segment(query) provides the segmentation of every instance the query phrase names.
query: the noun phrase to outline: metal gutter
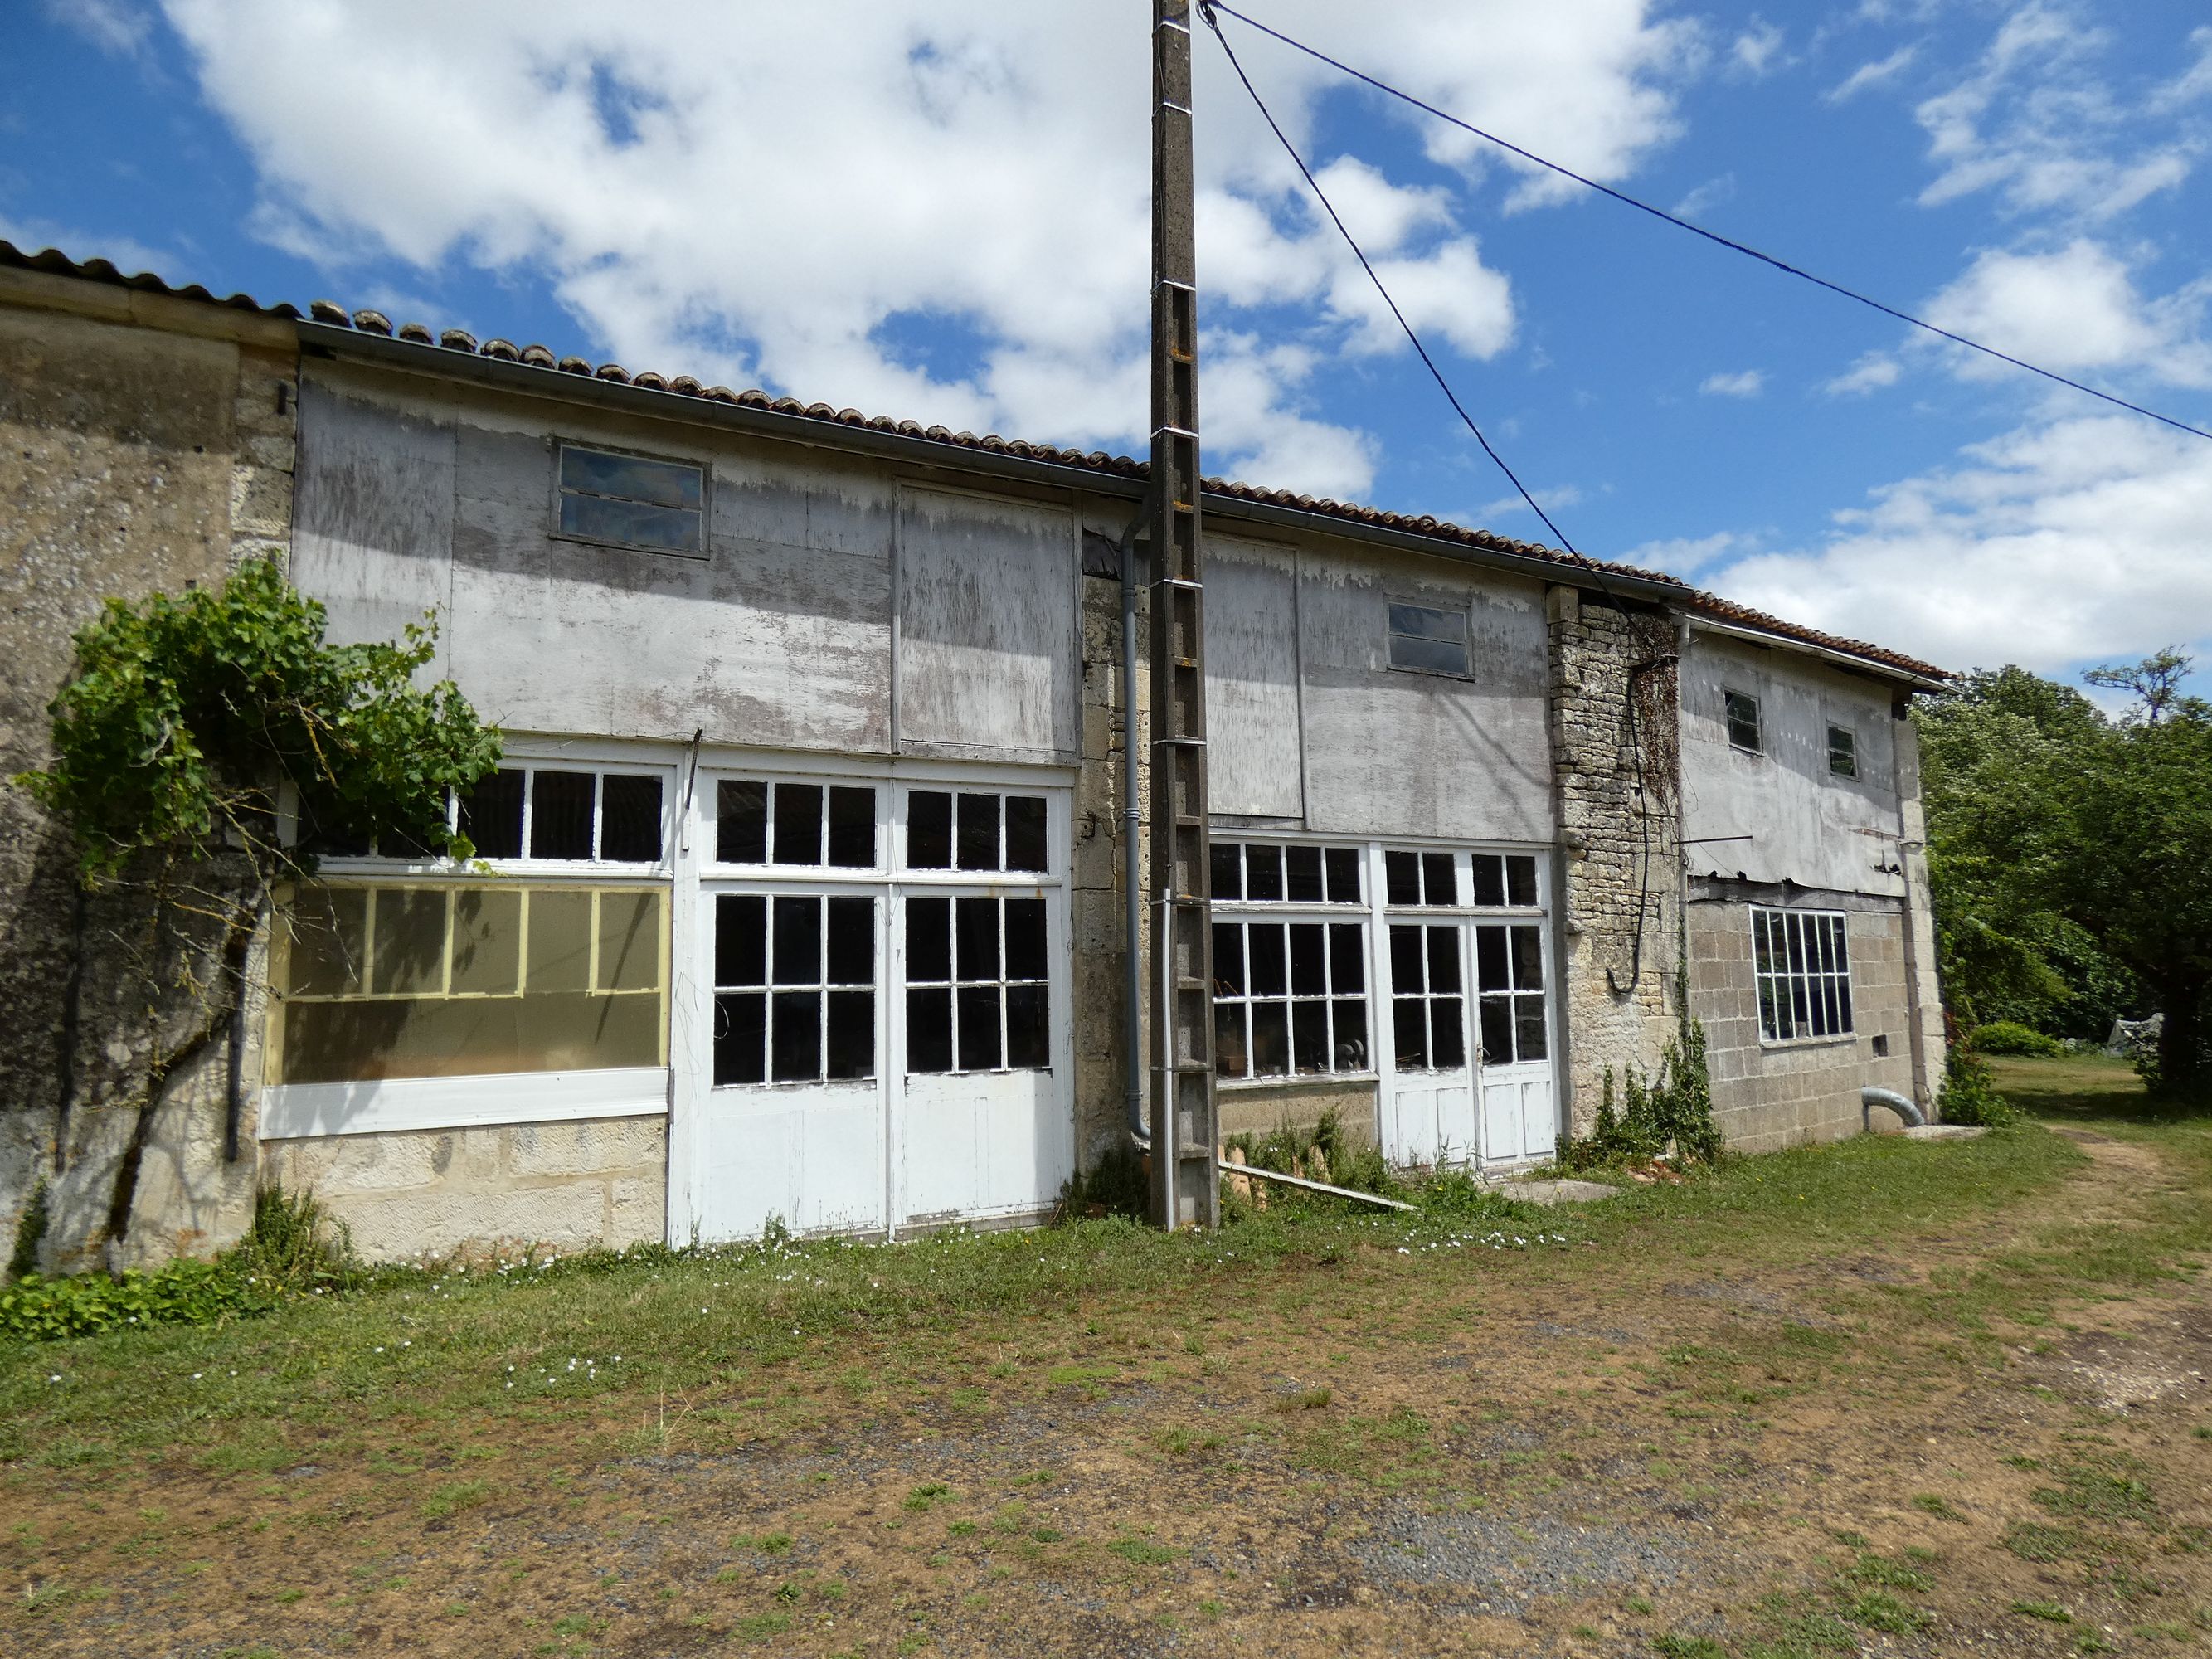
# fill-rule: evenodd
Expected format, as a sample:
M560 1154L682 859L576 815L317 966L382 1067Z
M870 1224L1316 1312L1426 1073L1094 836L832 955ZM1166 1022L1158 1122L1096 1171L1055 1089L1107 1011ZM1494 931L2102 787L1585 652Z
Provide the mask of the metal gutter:
M1688 623L1692 629L1764 646L1816 657L1858 672L1910 685L1917 690L1939 693L1949 689L1948 683L1850 653L1745 625L1730 623L1704 617L1686 605Z

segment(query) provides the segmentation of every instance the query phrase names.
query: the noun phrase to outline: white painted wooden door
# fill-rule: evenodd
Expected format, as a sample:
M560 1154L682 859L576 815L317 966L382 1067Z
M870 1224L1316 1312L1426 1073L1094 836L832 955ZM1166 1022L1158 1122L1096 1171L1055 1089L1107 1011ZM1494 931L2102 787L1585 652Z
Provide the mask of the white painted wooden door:
M1480 922L1474 925L1479 1025L1483 1157L1486 1163L1501 1165L1543 1160L1555 1152L1558 1116L1551 1054L1545 931L1540 924Z
M1465 923L1455 919L1424 922L1395 920L1387 923L1393 1068L1389 1087L1384 1152L1395 1164L1431 1166L1469 1164L1479 1157L1474 1076L1468 1040Z

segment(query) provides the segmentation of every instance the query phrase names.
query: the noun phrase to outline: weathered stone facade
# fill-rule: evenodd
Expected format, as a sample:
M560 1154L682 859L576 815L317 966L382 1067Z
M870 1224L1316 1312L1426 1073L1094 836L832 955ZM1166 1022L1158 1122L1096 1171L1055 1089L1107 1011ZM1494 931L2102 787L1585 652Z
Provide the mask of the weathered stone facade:
M12 590L6 661L0 665L0 778L47 763L47 704L70 676L75 635L104 601L216 582L240 559L285 554L289 534L296 374L296 336L283 318L10 269L0 272L0 544ZM127 1264L215 1248L237 1234L250 1213L254 1174L250 1104L234 1159L224 1157L230 1089L228 1044L219 1041L176 1071L143 1128L129 1097L149 1056L175 1042L193 1018L191 1001L145 982L132 939L143 923L132 902L80 899L68 838L12 784L0 789L0 1225L10 1228L40 1178L51 1182L52 1220L42 1256L50 1267Z
M1655 1069L1675 1019L1668 1000L1680 954L1673 904L1679 888L1677 846L1679 780L1670 735L1676 724L1672 626L1664 617L1607 604L1571 588L1555 586L1549 593L1549 693L1561 866L1556 923L1561 933L1559 985L1565 1048L1561 1076L1568 1121L1577 1136L1590 1131L1607 1069Z

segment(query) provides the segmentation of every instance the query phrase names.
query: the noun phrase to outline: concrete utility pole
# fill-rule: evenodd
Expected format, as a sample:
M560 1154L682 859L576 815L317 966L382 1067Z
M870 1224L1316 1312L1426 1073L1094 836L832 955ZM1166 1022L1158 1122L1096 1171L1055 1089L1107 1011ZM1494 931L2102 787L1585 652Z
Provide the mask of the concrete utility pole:
M1152 1181L1153 1216L1164 1227L1218 1224L1218 1116L1214 1085L1196 353L1190 0L1154 0L1152 155L1153 159L1150 626L1152 970Z

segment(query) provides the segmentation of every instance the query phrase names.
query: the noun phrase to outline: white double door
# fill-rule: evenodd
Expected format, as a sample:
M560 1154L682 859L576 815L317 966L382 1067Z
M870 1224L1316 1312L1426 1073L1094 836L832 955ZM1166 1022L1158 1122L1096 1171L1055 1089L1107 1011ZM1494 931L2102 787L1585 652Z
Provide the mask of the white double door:
M1385 1059L1383 1133L1386 1156L1400 1164L1430 1166L1510 1165L1542 1160L1554 1152L1558 1123L1545 985L1544 930L1539 923L1490 922L1460 919L1419 920L1394 915L1384 922Z

